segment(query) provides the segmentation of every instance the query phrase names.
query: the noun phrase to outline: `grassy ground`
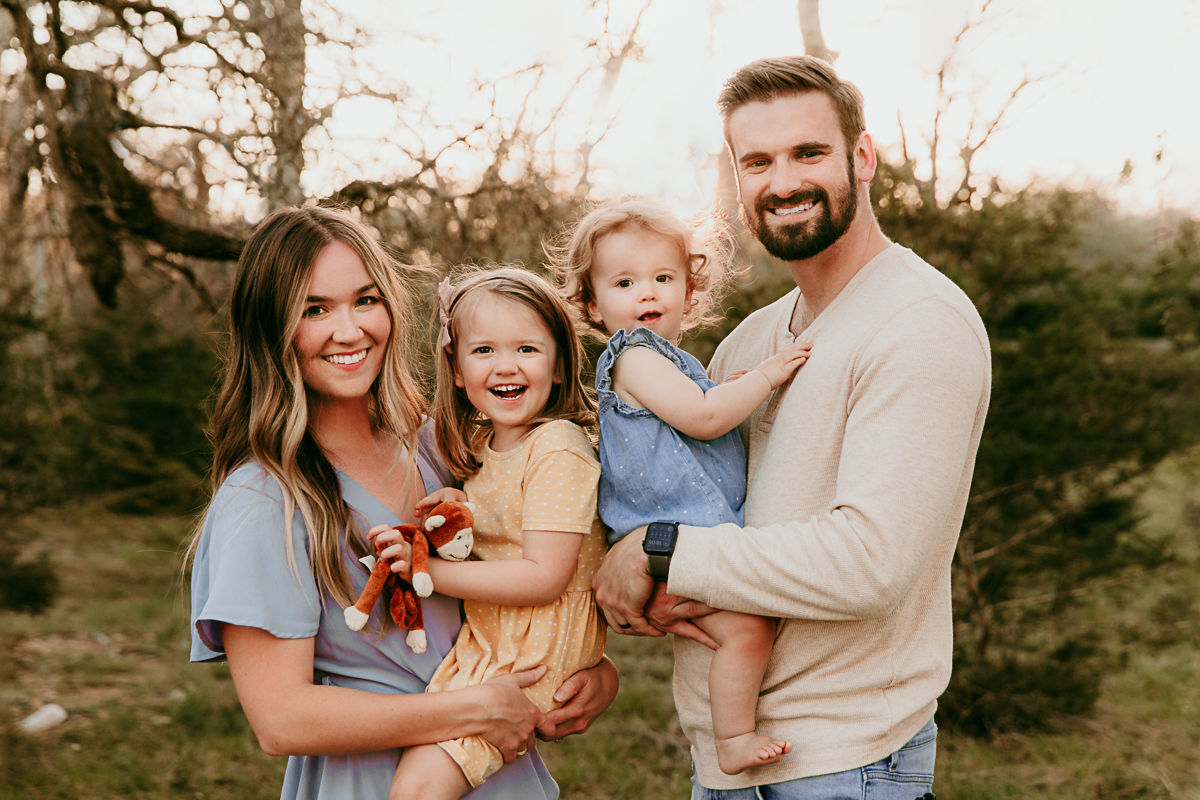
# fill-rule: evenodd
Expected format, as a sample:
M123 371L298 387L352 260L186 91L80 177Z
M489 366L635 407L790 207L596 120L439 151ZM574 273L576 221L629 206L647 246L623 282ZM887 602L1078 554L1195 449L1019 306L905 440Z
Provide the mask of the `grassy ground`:
M0 612L0 800L35 798L268 798L278 796L284 761L263 756L242 716L226 667L188 664L188 615L175 586L179 547L187 532L187 520L122 516L83 506L68 510L45 511L20 520L13 532L31 553L51 546L64 591L54 608L40 617ZM1200 649L1194 624L1174 640L1152 651L1129 652L1125 670L1108 677L1094 717L1063 724L1057 734L1007 735L984 741L942 735L935 788L940 798L1200 798ZM687 798L689 759L670 699L670 644L613 636L609 651L622 673L622 691L613 706L588 735L541 748L566 798ZM1151 498L1164 510L1147 524L1192 526L1189 516L1198 512L1192 475L1175 473ZM50 701L64 706L70 715L66 722L39 735L20 732L15 723ZM1194 557L1166 577L1176 592L1200 586Z

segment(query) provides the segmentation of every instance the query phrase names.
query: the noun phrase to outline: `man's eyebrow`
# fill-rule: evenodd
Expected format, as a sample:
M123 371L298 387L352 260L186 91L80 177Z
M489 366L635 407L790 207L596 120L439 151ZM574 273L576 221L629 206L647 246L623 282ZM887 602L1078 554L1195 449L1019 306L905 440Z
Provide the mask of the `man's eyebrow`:
M833 150L835 145L833 143L822 141L807 141L794 144L788 150L793 153L801 151L814 150L826 152ZM764 151L759 150L757 151L749 151L738 158L738 164L745 164L759 158L769 158L768 154Z
M762 157L766 157L766 153L763 151L749 151L738 158L738 164L744 164Z

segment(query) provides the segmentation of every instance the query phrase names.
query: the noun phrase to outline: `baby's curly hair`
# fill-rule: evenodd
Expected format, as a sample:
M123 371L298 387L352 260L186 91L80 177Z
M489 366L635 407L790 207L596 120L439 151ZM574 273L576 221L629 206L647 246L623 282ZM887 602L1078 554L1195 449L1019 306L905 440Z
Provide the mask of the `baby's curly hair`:
M708 209L686 222L663 205L642 198L632 197L597 204L586 211L580 219L544 248L548 258L547 268L556 276L573 311L580 331L606 340L608 332L588 316L587 307L595 298L591 274L596 246L606 236L615 232L640 230L663 238L675 244L688 267L690 302L684 313L681 332L715 323L721 318L713 311L740 271L733 266L734 243L729 226L718 210Z

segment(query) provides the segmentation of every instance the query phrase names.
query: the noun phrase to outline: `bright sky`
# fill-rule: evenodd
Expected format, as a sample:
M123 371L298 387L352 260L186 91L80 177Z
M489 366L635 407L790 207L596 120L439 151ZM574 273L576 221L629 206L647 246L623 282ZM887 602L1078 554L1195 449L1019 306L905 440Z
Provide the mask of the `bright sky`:
M1022 93L975 162L976 174L996 174L1013 186L1038 177L1098 188L1133 212L1154 212L1161 204L1200 214L1200 2L1187 0L992 0L981 24L964 38L952 66L950 87L962 98L950 105L943 134L952 157L973 111L985 123L1024 76L1040 79ZM644 192L688 211L710 202L715 176L708 154L720 151L720 128L713 102L722 82L737 66L759 57L803 52L795 0L652 0L636 40L643 46L637 63L627 63L606 112L596 108L595 91L576 96L571 123L559 129L557 145L580 134L589 118L594 134L615 113L615 122L593 154L595 195ZM380 45L378 56L431 102L440 118L449 119L480 100L470 92L471 78L501 76L539 61L551 66L541 88L550 97L584 65L583 43L600 29L596 16L585 17L574 0L459 0L452 4L421 0L400 4L359 0L357 10ZM835 64L842 75L858 84L867 98L868 127L884 152L899 147L901 118L912 153L929 154L921 139L929 133L936 103L936 72L966 20L980 20L981 0L824 0L820 8L826 42L841 54ZM612 31L626 32L645 0L612 0ZM346 130L369 135L359 114L345 115ZM423 42L410 37L414 30L428 35ZM1133 172L1120 180L1128 159Z

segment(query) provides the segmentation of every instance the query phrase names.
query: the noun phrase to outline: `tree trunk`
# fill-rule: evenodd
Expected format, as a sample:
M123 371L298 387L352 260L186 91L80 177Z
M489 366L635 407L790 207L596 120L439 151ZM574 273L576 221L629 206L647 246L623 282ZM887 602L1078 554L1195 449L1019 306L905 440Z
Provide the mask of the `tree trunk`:
M819 0L798 0L799 22L806 54L826 61L832 64L840 53L829 50L823 37L819 14Z
M270 122L275 161L265 184L266 199L271 209L301 204L304 199L300 181L305 161L303 141L315 122L304 106L304 94L306 70L306 29L300 0L262 0L257 12L260 23L256 27L261 36L264 58L262 73L274 106L274 119Z

